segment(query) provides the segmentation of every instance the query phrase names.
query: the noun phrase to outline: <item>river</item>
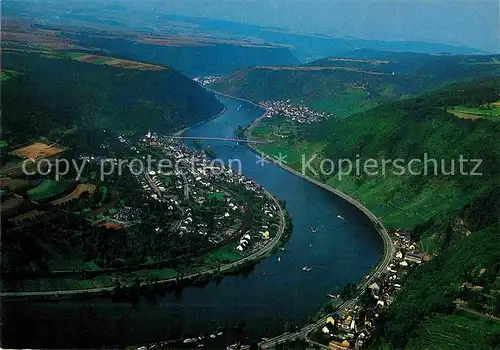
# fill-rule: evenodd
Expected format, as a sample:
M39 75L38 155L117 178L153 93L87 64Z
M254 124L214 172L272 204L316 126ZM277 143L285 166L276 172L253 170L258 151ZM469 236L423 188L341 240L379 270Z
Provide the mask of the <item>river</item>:
M287 320L301 325L326 302L326 293L338 293L346 283L359 281L381 259L383 252L382 243L370 220L354 207L333 194L270 163L261 164L254 152L244 145L214 141L202 143L212 147L220 160L237 159L241 161L243 173L265 187L280 199L285 200L294 225L292 236L283 250L257 264L253 270L245 274L226 276L219 284L211 283L203 287L187 287L178 295L167 294L151 304L144 300L137 305L113 303L103 298L75 301L43 302L6 302L3 306L3 347L92 347L111 346L122 347L133 344L143 344L177 337L198 335L243 321L243 331L227 332L219 341L218 345L246 339L257 340L282 333ZM185 136L233 137L238 125L246 125L261 115L263 111L250 103L218 95L219 99L227 106L227 110L220 116L187 131ZM301 270L304 264L313 267L308 273ZM310 227L318 227L314 234ZM340 214L346 221L337 219Z

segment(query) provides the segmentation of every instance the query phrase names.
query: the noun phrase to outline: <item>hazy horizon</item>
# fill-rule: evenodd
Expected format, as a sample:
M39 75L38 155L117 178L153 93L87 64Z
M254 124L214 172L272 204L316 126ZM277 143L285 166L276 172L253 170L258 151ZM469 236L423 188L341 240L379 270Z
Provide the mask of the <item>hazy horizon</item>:
M62 7L84 7L91 4L95 6L117 4L131 10L153 11L157 13L208 18L265 26L277 27L303 33L315 33L338 37L355 37L370 40L397 41L420 41L469 47L492 53L500 53L500 7L498 1L490 0L467 1L435 0L420 0L416 1L402 0L389 1L385 0L366 1L362 0L312 0L308 1L286 0L253 0L249 1L239 0L175 0L171 1L155 0L70 0L60 4L54 0L10 0L2 3L36 2L42 4L46 2L56 3Z
M217 1L184 0L170 2L168 6L173 13L229 20L260 25L270 25L303 32L314 32L336 36L350 36L373 40L404 41L423 41L471 47L490 52L499 52L499 3L495 1L457 2L445 1L359 1L314 0L309 2L289 0ZM193 1L201 5L193 7Z

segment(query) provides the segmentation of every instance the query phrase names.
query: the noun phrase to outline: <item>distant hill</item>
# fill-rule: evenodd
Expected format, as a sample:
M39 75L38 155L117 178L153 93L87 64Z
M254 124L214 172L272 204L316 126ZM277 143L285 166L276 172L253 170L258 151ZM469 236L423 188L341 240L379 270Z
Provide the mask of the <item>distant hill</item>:
M34 2L11 2L3 6L3 16L41 20L45 24L58 24L83 26L96 28L100 27L108 30L115 30L157 35L159 33L170 35L177 38L189 39L193 38L202 39L237 40L264 43L268 45L285 45L289 47L293 55L303 62L324 57L341 56L350 50L362 48L368 49L430 53L467 54L479 54L479 50L467 47L417 41L392 41L368 40L352 37L334 37L323 34L305 33L274 27L262 26L217 19L195 17L165 13L158 9L149 12L149 7L142 8L138 7L131 9L124 5L105 5L97 3L90 3L83 6L71 3L51 2L46 1L41 4ZM251 64L279 64L267 62ZM250 54L257 51L249 50Z
M162 32L149 33L115 25L107 22L89 23L85 26L78 20L73 27L73 19L65 19L63 26L58 20L56 24L49 24L50 20L39 23L31 19L15 20L10 18L2 22L2 47L29 50L49 49L53 51L76 50L99 55L120 57L131 60L155 64L167 65L191 76L228 74L234 70L262 64L279 65L295 65L299 63L287 46L266 43L261 40L255 40L234 38L234 39L206 36L201 33L183 33L183 35L174 35Z
M258 65L295 65L300 63L287 47L277 47L266 45L261 45L213 43L196 43L177 45L173 44L165 45L115 38L97 38L86 38L84 45L88 47L97 47L104 50L112 55L152 63L168 65L190 76L211 75L219 75L228 74L235 70Z
M292 103L305 103L316 109L334 113L340 116L345 116L367 109L384 102L413 95L458 79L469 78L500 74L500 56L458 56L374 51L370 50L355 50L342 57L327 58L296 67L260 66L238 71L211 85L214 90L256 101L267 100L283 100L290 99Z
M341 57L351 50L360 49L366 49L407 52L426 53L436 54L440 53L457 54L478 54L482 52L472 48L418 41L393 41L367 40L356 38L338 38L322 35L306 34L296 33L279 30L274 30L265 28L259 33L259 37L268 41L288 45L293 45L294 48L293 52L300 60L304 61L326 57Z
M193 81L171 68L147 65L121 60L75 53L69 53L65 56L59 52L29 53L3 50L2 55L2 68L17 72L2 83L2 136L10 140L9 144L19 144L42 136L70 147L98 150L102 141L120 133L135 136L150 130L167 133L193 124L216 114L223 108L213 94L205 90Z

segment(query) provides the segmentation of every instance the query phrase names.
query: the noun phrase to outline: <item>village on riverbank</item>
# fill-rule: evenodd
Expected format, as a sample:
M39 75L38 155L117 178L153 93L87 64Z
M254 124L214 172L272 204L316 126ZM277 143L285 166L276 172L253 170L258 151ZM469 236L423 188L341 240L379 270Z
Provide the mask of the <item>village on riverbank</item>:
M100 157L89 154L79 154L78 159L85 165L78 177L70 173L63 178L66 188L43 195L41 188L54 181L49 176L32 175L40 180L19 180L21 167L8 166L9 177L2 181L2 208L2 215L6 215L15 232L34 227L41 230L68 217L79 218L80 230L90 230L90 234L80 244L82 252L72 251L72 259L60 259L57 255L41 257L25 266L17 266L17 273L6 265L4 273L10 277L2 280L1 297L14 299L35 298L63 298L81 295L109 293L119 289L140 288L160 282L189 280L196 283L219 277L251 263L269 253L282 238L285 227L285 214L278 201L262 187L235 170L213 159L214 155L196 139L191 148L171 137L149 132L137 141L129 140L124 134L118 137L117 143L125 159ZM65 154L64 148L57 152L38 152L32 164L49 159L54 162ZM14 186L21 183L36 186L24 196L16 193ZM86 244L95 238L95 252L86 251ZM29 156L22 149L11 151L22 159ZM42 263L48 272L37 277ZM116 247L118 236L122 243Z

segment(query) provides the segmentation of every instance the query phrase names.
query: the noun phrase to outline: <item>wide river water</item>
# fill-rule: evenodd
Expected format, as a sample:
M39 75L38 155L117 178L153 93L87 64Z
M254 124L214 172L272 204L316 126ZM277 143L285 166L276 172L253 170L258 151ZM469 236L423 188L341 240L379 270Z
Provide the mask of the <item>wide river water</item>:
M99 298L77 301L41 302L3 302L3 347L80 347L123 346L134 344L143 344L177 337L198 335L243 321L245 326L238 334L227 332L219 342L231 342L247 338L255 340L276 335L284 331L284 325L288 320L302 326L326 301L326 293L338 293L346 283L359 281L381 259L383 252L382 242L370 221L357 209L333 194L272 164L257 163L258 157L247 147L229 142L203 141L203 145L211 145L220 160L237 159L241 161L243 173L286 202L294 227L291 239L286 244L284 250L258 263L250 273L226 276L219 284L211 283L203 287L186 287L180 295L168 294L151 304L144 300L137 305L113 303L109 299ZM264 113L261 109L249 103L218 95L228 109L222 115L187 131L184 136L233 137L238 125L246 125ZM301 269L307 264L313 269L307 273ZM336 215L341 215L346 221L338 219ZM314 234L310 227L318 227Z

